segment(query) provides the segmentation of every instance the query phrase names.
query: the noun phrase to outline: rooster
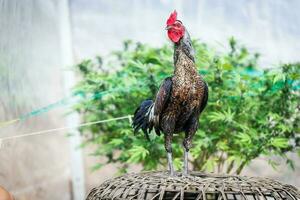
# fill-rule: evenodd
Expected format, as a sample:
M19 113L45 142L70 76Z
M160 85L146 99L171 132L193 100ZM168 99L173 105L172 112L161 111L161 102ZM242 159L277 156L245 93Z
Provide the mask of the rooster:
M193 137L198 129L200 115L206 106L208 98L208 87L206 83L198 72L195 63L194 51L189 34L181 21L177 20L177 13L175 10L167 20L166 27L168 37L174 44L174 54L173 56L175 69L174 70L174 74L163 81L161 85L154 101L150 100L143 101L139 107L135 111L133 119L133 126L135 134L139 130L141 129L149 140L149 134L153 128L158 136L162 132L164 135L165 148L167 152L167 156L169 171L169 175L174 176L174 169L172 159L172 146L171 146L173 135L181 132L185 133L183 144L184 151L183 172L184 176L188 174L188 153L191 147Z

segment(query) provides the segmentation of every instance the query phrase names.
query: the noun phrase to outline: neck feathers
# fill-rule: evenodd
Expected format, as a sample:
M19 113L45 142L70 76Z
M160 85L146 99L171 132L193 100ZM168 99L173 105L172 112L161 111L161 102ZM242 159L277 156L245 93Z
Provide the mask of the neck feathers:
M193 48L189 33L186 30L183 38L181 38L176 44L175 42L174 53L174 64L176 65L177 62L180 54L183 53L194 63L195 62L194 53L194 48Z

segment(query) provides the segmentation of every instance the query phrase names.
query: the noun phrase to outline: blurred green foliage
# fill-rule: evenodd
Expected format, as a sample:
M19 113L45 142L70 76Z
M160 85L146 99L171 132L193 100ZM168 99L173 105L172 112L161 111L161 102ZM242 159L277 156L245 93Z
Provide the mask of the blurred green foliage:
M208 105L200 117L200 127L194 138L190 161L194 170L201 170L239 174L252 160L262 155L269 159L269 164L276 168L277 163L272 158L279 156L285 159L287 164L293 168L293 161L288 158L287 152L299 151L300 141L299 134L300 130L299 95L300 64L285 64L273 69L266 69L258 65L259 55L251 53L232 38L229 42L228 52L217 53L205 43L194 41L194 47L196 51L196 63L200 72L209 85L209 100ZM82 94L83 100L73 108L80 113L84 122L90 122L103 119L108 119L132 114L142 101L146 99L153 99L162 80L173 73L173 49L169 44L156 49L144 44L126 41L122 50L112 53L104 63L100 56L93 60L86 60L76 66L82 78L73 92ZM166 168L166 154L163 143L163 138L151 133L151 143L146 140L142 134L134 136L129 120L120 120L86 127L79 129L85 138L84 145L93 144L97 146L93 156L107 156L107 163L119 163L121 173L126 171L128 165L133 163L142 165L144 170ZM177 169L181 168L182 148L182 135L174 137L173 146L174 162ZM93 168L98 169L106 163L100 163Z

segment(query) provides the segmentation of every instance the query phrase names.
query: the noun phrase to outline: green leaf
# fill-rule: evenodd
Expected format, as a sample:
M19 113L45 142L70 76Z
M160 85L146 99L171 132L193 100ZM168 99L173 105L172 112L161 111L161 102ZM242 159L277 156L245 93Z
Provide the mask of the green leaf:
M148 154L149 156L149 151L142 146L136 146L134 147L128 151L129 155L130 155L130 157L127 162L130 163L138 163L140 161L145 159Z
M236 136L240 139L240 142L245 143L251 143L251 139L250 135L249 135L246 133L240 133ZM238 140L237 142L239 142Z
M92 171L96 171L100 169L105 165L101 163L98 163L93 166L91 168Z
M232 121L233 123L234 113L232 113L230 108L229 107L227 111L219 112L215 112L211 113L208 117L209 118L211 122L215 122L220 121L231 123Z
M280 164L275 161L270 159L268 161L269 166L270 164L271 166L274 170L277 170L279 165Z
M280 73L276 74L273 80L273 83L275 83L279 81L285 81L286 78L284 74L283 73Z
M108 143L113 146L117 146L121 145L124 141L123 139L115 138L113 139Z
M286 160L288 161L286 161L288 166L293 170L295 170L295 165L293 160L289 159Z
M223 69L226 70L232 70L233 68L231 64L229 63L224 63L223 65Z
M181 159L179 158L175 158L173 161L174 166L175 170L179 170L182 169L183 165L183 163Z
M216 160L214 159L211 159L207 160L207 161L204 166L204 169L208 171L209 172L213 172L216 164Z
M286 138L275 138L271 139L271 145L278 148L287 148L289 146L288 139Z

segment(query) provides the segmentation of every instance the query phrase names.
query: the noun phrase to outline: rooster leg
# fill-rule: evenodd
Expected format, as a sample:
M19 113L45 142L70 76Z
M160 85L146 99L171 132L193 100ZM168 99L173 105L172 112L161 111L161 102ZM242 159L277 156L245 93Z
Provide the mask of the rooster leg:
M169 174L172 176L174 176L174 170L172 158L172 148L171 144L172 140L172 134L165 134L165 148L167 152L168 165L169 169Z
M172 153L168 152L167 154L168 162L169 172L170 176L174 176L174 170L172 158Z
M188 156L190 148L192 143L192 139L194 135L194 133L192 133L188 132L188 134L187 132L185 138L183 142L184 152L184 164L183 162L184 167L183 171L183 175L188 175Z
M185 149L184 154L184 164L183 162L184 167L183 171L183 175L188 175L188 150Z
M193 137L195 134L197 130L198 124L198 119L193 117L188 122L188 127L186 131L185 132L185 137L183 142L184 152L184 164L183 162L184 167L183 171L183 175L188 175L188 153L192 145L192 141Z

